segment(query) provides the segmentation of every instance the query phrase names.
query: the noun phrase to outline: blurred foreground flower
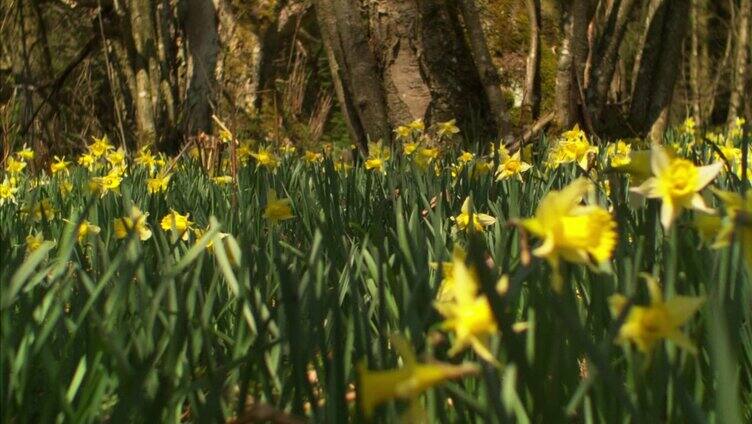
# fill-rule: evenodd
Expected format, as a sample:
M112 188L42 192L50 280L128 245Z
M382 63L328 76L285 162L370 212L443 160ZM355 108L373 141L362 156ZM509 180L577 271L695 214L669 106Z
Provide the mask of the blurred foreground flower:
M534 217L522 220L523 227L536 236L542 239L543 243L532 252L537 256L545 258L551 265L554 270L554 289L559 293L562 288L562 282L559 270L561 260L593 266L607 262L611 256L617 242L616 223L607 210L599 206L581 204L583 197L590 188L590 182L581 177L562 190L549 192L540 202Z
M652 276L645 275L650 295L650 304L643 306L632 306L629 310L625 321L620 328L616 342L632 341L642 353L650 355L659 340L666 338L692 353L696 353L697 349L692 342L680 329L699 309L706 300L702 297L677 296L664 302L660 286ZM628 301L622 294L615 294L608 298L613 316L620 315Z
M722 167L722 163L718 162L707 166L698 167L688 160L681 158L671 158L662 146L654 145L651 150L650 159L651 169L654 176L648 179L641 185L631 190L648 198L658 198L662 199L661 216L661 222L666 231L670 228L673 222L684 208L690 208L709 213L713 212L705 203L699 192L717 176Z
M372 417L377 406L386 402L391 399L403 399L409 401L409 408L405 417L405 422L415 423L425 421L425 414L417 397L426 390L447 380L460 378L479 373L478 365L468 363L457 365L439 362L419 363L409 343L403 336L393 335L391 339L392 344L402 358L403 367L398 369L379 371L372 371L367 369L365 359L357 365L358 377L358 399L364 415L368 420Z
M131 231L137 233L140 240L145 241L152 237L152 233L146 221L149 214L148 213L142 213L138 207L133 206L128 217L116 218L113 222L116 239L122 239L128 236Z
M267 204L265 210L264 217L274 223L279 222L277 221L290 219L294 217L291 207L291 199L287 198L277 199L276 192L271 189L267 191Z
M444 279L441 284L434 306L445 319L442 324L442 328L454 332L456 338L448 354L455 355L470 347L484 360L493 364L499 364L490 350L490 337L498 332L498 327L491 308L488 298L480 293L480 285L476 271L465 264L465 253L459 249L454 250L452 263L443 265ZM508 280L504 275L499 281L496 288L499 293L503 294L506 290ZM525 323L515 324L515 330L521 330L525 329Z

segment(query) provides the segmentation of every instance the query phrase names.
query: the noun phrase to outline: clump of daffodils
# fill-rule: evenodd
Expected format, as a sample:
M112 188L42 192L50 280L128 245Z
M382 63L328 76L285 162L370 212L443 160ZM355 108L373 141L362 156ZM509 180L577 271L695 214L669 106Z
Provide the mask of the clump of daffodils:
M547 163L550 168L557 168L564 164L571 163L575 163L584 170L588 170L590 158L598 153L598 148L590 144L585 133L576 124L574 128L563 133L549 151Z
M522 220L522 226L533 235L541 239L542 243L533 251L534 255L546 259L554 270L553 288L557 291L561 291L563 283L559 270L561 259L569 262L588 265L593 267L606 263L611 257L617 241L616 223L608 210L600 206L582 204L583 198L591 188L591 182L581 177L562 190L549 192L541 201L533 217Z

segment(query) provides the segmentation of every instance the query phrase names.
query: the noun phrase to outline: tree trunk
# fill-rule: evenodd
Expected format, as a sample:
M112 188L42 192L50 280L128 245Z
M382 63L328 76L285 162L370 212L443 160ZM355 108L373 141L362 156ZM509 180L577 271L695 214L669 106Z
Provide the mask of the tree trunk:
M470 43L473 58L479 74L480 81L484 89L491 113L491 117L495 123L497 135L511 143L511 132L506 105L499 87L500 79L498 72L492 61L483 32L482 25L474 0L460 0L459 4ZM538 52L532 61L537 62ZM539 51L539 44L534 47ZM535 86L535 80L531 85ZM538 81L538 90L540 85ZM537 70L537 63L535 64Z
M686 32L689 9L689 3L685 0L656 0L654 12L646 30L637 77L633 92L630 113L630 121L633 128L640 132L649 133L654 141L659 141L668 119L668 115L677 76L680 70L683 40Z
M746 97L749 102L749 94L745 95L745 88L749 83L747 73L748 63L750 28L750 14L752 14L752 0L741 0L736 31L732 82L727 119L727 125L729 129L733 128L736 120L739 116L742 109L742 100Z
M589 50L588 29L592 13L591 0L573 0L570 10L565 10L562 25L564 32L561 43L556 78L555 100L556 114L556 123L561 128L569 128L581 120L581 93L584 87L584 80Z
M457 118L460 124L468 124L476 111L492 128L505 121L506 115L498 87L482 35L476 31L465 35L458 19L458 10L445 1L387 0L372 3L362 0L317 0L315 4L338 99L352 136L363 147L367 140L390 140L392 128L420 118L429 123ZM460 5L466 27L472 26L474 8L471 4ZM472 48L465 43L470 40ZM483 76L479 71L483 67Z
M186 116L185 126L187 135L196 135L201 132L210 133L212 121L211 117L213 108L216 102L216 82L215 73L219 51L217 11L212 0L187 0L187 15L185 21L185 29L190 55L188 68L190 76L185 112Z
M525 112L530 114L530 122L536 121L540 113L541 92L540 69L540 0L526 0L526 5L530 28L529 49L526 64L525 82L522 105L526 109Z
M633 0L614 1L607 12L605 25L596 42L592 56L592 66L588 89L588 106L591 115L597 123L601 120L602 110L606 103L618 60L619 52L632 12L637 2Z

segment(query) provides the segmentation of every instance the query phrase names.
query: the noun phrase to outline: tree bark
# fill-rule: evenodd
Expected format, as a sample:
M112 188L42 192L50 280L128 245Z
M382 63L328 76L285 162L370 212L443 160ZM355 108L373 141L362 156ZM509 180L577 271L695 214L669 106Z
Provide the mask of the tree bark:
M740 115L743 110L741 102L745 97L745 88L749 83L747 71L748 66L748 62L750 30L750 14L752 14L752 0L740 0L740 6L735 41L734 61L731 90L727 118L727 125L729 129L733 128L736 120ZM750 101L748 92L746 101Z
M376 2L361 0L317 0L315 4L338 99L352 136L363 147L367 140L390 140L393 127L418 119L430 123L457 118L460 125L468 123L479 114L491 129L505 126L505 107L479 25L477 14L472 4L457 4L445 1L387 0ZM465 20L464 28L458 18L460 14Z
M683 40L686 32L689 9L689 3L685 0L658 0L654 2L655 8L646 30L637 77L633 92L630 113L630 121L633 128L650 134L653 141L660 141L668 119L668 114L681 61Z
M525 109L530 112L530 121L533 122L539 117L540 112L541 92L540 69L540 0L525 0L530 27L529 48L526 64L526 69L524 90L522 104Z
M216 79L215 75L219 48L217 11L212 0L187 0L187 14L185 22L185 30L190 54L189 63L190 82L189 83L185 109L186 115L185 125L186 129L185 135L196 135L201 132L210 133L212 110L216 101Z
M555 100L556 114L556 122L559 128L569 128L582 120L581 109L581 92L584 88L585 74L589 53L588 30L593 11L591 0L573 0L571 8L564 11L562 27L564 31L561 43L556 78Z
M511 139L511 132L506 105L500 89L500 79L498 72L491 59L479 15L474 0L460 0L459 4L461 9L473 56L479 75L481 83L484 89L491 113L491 118L495 121L497 135L504 139ZM536 44L530 46L536 49L533 59L533 65L528 64L533 72L532 90L534 90L537 81L538 92L540 88L540 82L536 79L539 53L538 14L535 13L535 34ZM539 92L536 101L539 105ZM528 0L528 2L537 2L537 0ZM537 110L533 117L537 117ZM532 108L532 98L530 107ZM534 95L532 91L530 95Z

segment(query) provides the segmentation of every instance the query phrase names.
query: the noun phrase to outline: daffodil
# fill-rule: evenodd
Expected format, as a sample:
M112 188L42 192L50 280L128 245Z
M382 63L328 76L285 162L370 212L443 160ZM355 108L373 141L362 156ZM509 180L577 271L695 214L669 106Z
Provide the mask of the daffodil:
M35 152L31 149L27 147L26 143L24 143L23 147L19 150L15 152L15 154L20 160L29 161L27 160L32 160L35 156Z
M339 160L334 162L334 169L338 172L348 172L353 167L350 163L346 161Z
M718 190L714 190L715 194L722 200L726 213L724 217L711 215L698 214L695 218L695 225L703 238L715 249L727 247L734 239L739 240L750 273L752 273L752 195L742 195L737 193Z
M153 177L147 179L147 190L149 194L154 194L166 191L169 185L170 179L171 181L172 174L169 173L165 174L160 174Z
M455 340L448 355L455 355L470 347L482 358L491 363L497 363L489 347L490 337L499 331L488 298L480 293L480 285L476 271L465 264L465 253L460 248L455 248L452 262L443 264L444 278L440 286L434 306L445 319L442 323L442 328L454 332ZM502 294L506 291L507 279L504 275L497 284L496 291ZM514 325L515 332L524 329L524 323Z
M227 185L232 183L233 181L233 177L229 175L223 175L219 176L216 176L211 178L212 182L218 185Z
M162 229L166 231L174 231L185 241L189 239L193 222L189 220L189 212L183 215L172 209L171 209L169 213L163 217L160 224Z
M101 229L100 227L91 223L87 220L83 220L79 226L77 232L77 239L79 243L83 242L90 233L95 235L100 233Z
M380 172L385 172L385 165L390 157L390 153L388 149L382 146L381 142L377 143L373 143L369 148L369 155L365 163L365 168L368 170L374 170Z
M304 158L307 163L314 164L319 163L323 161L323 154L321 153L316 152L308 150L304 153Z
M412 134L412 130L410 127L405 125L406 126L398 126L394 131L397 137L397 139L402 140L407 140Z
M279 161L275 154L269 149L261 148L263 149L259 149L257 153L252 153L251 156L257 161L258 165L264 167L272 169L278 166Z
M40 233L35 234L37 235L28 234L25 240L26 242L26 251L27 255L37 250L45 242L43 235Z
M734 146L732 140L727 139L725 144L719 146L720 154L718 153L715 154L716 161L721 161L726 160L726 165L724 169L729 172L734 172L737 166L741 165L742 149Z
M397 369L380 371L372 371L367 369L365 359L357 365L358 377L358 384L357 389L358 399L364 415L368 420L372 417L377 406L393 399L403 399L410 403L405 422L422 422L424 414L418 400L419 395L426 390L447 380L460 378L478 373L479 369L477 365L468 363L457 365L433 361L426 363L418 362L412 349L407 340L400 336L391 337L392 344L402 358L402 367Z
M49 198L45 198L40 201L34 204L31 208L32 217L34 221L38 222L43 220L50 221L56 216L57 212ZM28 209L25 209L22 211L28 213Z
M6 163L6 171L11 175L16 175L21 173L27 165L27 162L21 159L17 161L13 156L8 156Z
M409 156L413 154L419 146L419 144L414 142L405 142L403 145L403 154L407 156Z
M267 203L264 214L264 217L274 223L275 223L281 220L286 220L294 217L291 206L291 199L288 198L278 199L274 190L271 189L267 191Z
M535 216L522 221L523 227L542 240L542 244L533 251L536 256L544 258L549 262L554 270L553 286L556 291L561 291L563 283L559 271L561 259L575 263L586 264L592 266L607 262L611 256L617 242L616 222L606 209L598 206L580 204L591 185L587 179L580 178L560 191L552 191L543 198L537 207Z
M97 159L92 153L88 152L80 155L77 160L77 163L91 172L93 170L96 163Z
M437 135L440 137L450 137L460 132L459 128L456 125L456 119L452 119L445 122L441 122L437 124Z
M417 153L415 156L414 161L419 168L425 171L432 162L437 159L440 153L440 149L436 148L423 147L418 149Z
M611 143L607 148L607 156L609 160L612 167L623 167L629 165L631 162L631 145L627 143L622 140L619 140L615 143Z
M521 152L517 150L514 154L503 159L496 171L496 180L500 181L515 177L522 181L522 174L530 169L531 165L521 160Z
M561 137L552 148L549 153L548 162L549 166L554 168L566 163L576 162L580 168L587 170L591 155L597 154L598 148L590 144L584 132L577 125L572 129L563 133Z
M496 223L496 218L490 215L473 211L472 216L472 226L471 222L470 210L471 202L469 195L464 201L462 205L460 214L452 218L456 226L460 230L464 230L471 228L477 231L482 231L484 227L492 225Z
M414 133L418 134L422 133L425 129L425 125L422 119L416 119L408 124L408 126Z
M152 237L152 233L147 223L148 213L144 213L137 207L133 206L128 217L116 218L113 223L116 239L124 239L132 231L136 233L141 241L145 241Z
M110 166L114 168L116 167L124 169L126 167L125 156L125 152L121 149L107 153L105 156L106 161L110 164Z
M15 180L6 176L3 181L0 185L0 207L6 203L11 203L15 204L16 202L15 194L18 190L18 188L15 184Z
M655 144L651 150L650 161L654 177L650 178L638 187L631 190L649 198L658 198L662 199L661 216L661 222L666 231L670 228L673 222L684 208L691 208L712 214L712 209L707 207L699 191L709 184L719 173L723 165L719 162L706 166L698 167L688 160L681 158L671 158L661 146Z
M65 198L72 192L74 187L72 182L67 178L63 179L58 182L58 189L63 198Z
M145 146L140 149L138 153L134 159L134 164L141 167L148 169L149 173L154 173L159 164L158 157L153 154L151 150L150 146Z
M103 156L111 150L115 149L110 143L106 134L100 138L92 137L93 143L88 146L88 149L94 157L98 158Z
M679 128L679 131L684 134L694 135L694 134L696 130L696 121L691 117L687 117L683 122Z
M473 161L473 160L475 156L473 153L469 152L463 150L459 157L458 158L458 162L462 164L468 164Z
M704 302L703 297L676 296L671 299L664 301L660 286L652 277L646 276L650 297L650 305L633 305L627 313L626 319L619 330L616 342L632 341L640 351L646 354L651 354L657 343L663 339L668 339L692 353L696 353L697 349L690 339L679 329L697 312ZM627 303L627 299L621 294L615 294L609 298L612 314L616 316L620 315Z
M291 155L295 153L296 149L296 147L291 143L285 143L280 147L280 151L285 155Z
M120 193L120 185L123 179L119 172L116 169L103 176L97 177L92 177L89 183L89 187L94 193L98 193L103 198L107 193L112 192Z
M54 175L60 172L68 172L68 167L70 163L69 161L65 161L65 156L62 157L54 156L54 160L50 167L51 173Z

